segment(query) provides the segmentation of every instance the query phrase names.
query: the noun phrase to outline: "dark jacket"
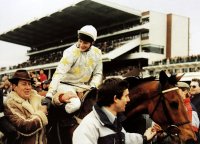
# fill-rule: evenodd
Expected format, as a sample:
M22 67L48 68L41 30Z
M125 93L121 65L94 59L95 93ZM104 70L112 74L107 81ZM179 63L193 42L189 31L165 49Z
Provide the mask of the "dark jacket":
M9 121L4 115L4 111L3 98L3 91L4 90L0 89L0 131L5 135L6 139L4 143L9 144L14 144L16 141L16 139L18 135L16 129Z
M200 117L200 94L198 94L194 95L191 99L191 103L193 104L197 111L199 119Z

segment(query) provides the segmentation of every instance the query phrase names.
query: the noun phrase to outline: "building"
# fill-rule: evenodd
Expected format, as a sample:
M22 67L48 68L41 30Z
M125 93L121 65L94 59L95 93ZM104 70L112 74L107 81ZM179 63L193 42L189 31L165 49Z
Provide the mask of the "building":
M151 11L142 12L129 7L125 7L105 0L81 0L72 4L64 9L34 21L28 23L0 35L0 40L31 47L31 50L26 54L30 57L28 61L17 66L9 70L0 72L0 75L7 73L8 74L12 74L16 69L23 68L30 70L39 70L41 67L51 77L62 55L63 50L70 46L77 41L77 30L81 28L83 25L90 24L96 26L98 33L98 37L95 45L101 49L103 53L103 63L105 76L110 75L114 75L118 72L117 74L123 74L122 70L126 69L126 72L133 71L132 75L139 75L143 67L147 66L158 60L169 58L173 56L188 56L189 44L189 18L172 14L167 14ZM177 52L181 49L181 53Z

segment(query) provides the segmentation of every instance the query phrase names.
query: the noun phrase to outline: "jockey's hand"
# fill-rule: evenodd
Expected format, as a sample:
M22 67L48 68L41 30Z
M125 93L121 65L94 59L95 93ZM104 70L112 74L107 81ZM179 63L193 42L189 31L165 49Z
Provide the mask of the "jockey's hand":
M46 105L48 110L49 110L50 106L51 106L52 98L48 97L46 97L43 99L42 100L41 104L44 105Z
M152 126L153 131L159 132L163 132L163 130L158 124L154 123L153 128Z
M156 135L156 131L151 127L149 128L145 131L144 136L146 136L147 140L148 141L149 141Z
M59 101L62 103L69 103L71 98L76 97L77 97L77 95L70 91L59 95Z

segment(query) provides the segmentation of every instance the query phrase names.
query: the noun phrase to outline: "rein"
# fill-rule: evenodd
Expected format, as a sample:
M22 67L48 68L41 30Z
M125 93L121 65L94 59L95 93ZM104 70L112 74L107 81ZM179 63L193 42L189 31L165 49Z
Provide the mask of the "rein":
M166 100L164 96L164 94L180 89L177 87L173 87L175 88L171 88L161 91L159 94L159 99L155 107L154 108L154 109L150 115L151 118L153 118L153 116L158 107L161 102L163 107L164 113L165 115L169 125L166 130L167 136L178 136L178 135L180 132L179 128L177 127L190 123L189 121L174 123L171 117L170 118L169 110L167 108L166 104Z

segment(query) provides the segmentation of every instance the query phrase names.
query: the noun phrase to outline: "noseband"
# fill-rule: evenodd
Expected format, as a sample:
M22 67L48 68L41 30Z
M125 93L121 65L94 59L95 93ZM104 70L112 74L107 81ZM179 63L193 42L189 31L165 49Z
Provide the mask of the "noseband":
M177 87L172 87L174 88L165 89L167 90L162 90L159 95L159 99L155 107L154 108L154 109L150 115L151 118L153 118L153 116L158 107L161 102L162 104L164 113L168 122L168 126L166 130L167 135L174 136L179 136L180 130L178 127L189 123L191 122L189 121L174 123L171 117L170 116L168 108L167 110L166 101L164 95L164 94L180 89Z

